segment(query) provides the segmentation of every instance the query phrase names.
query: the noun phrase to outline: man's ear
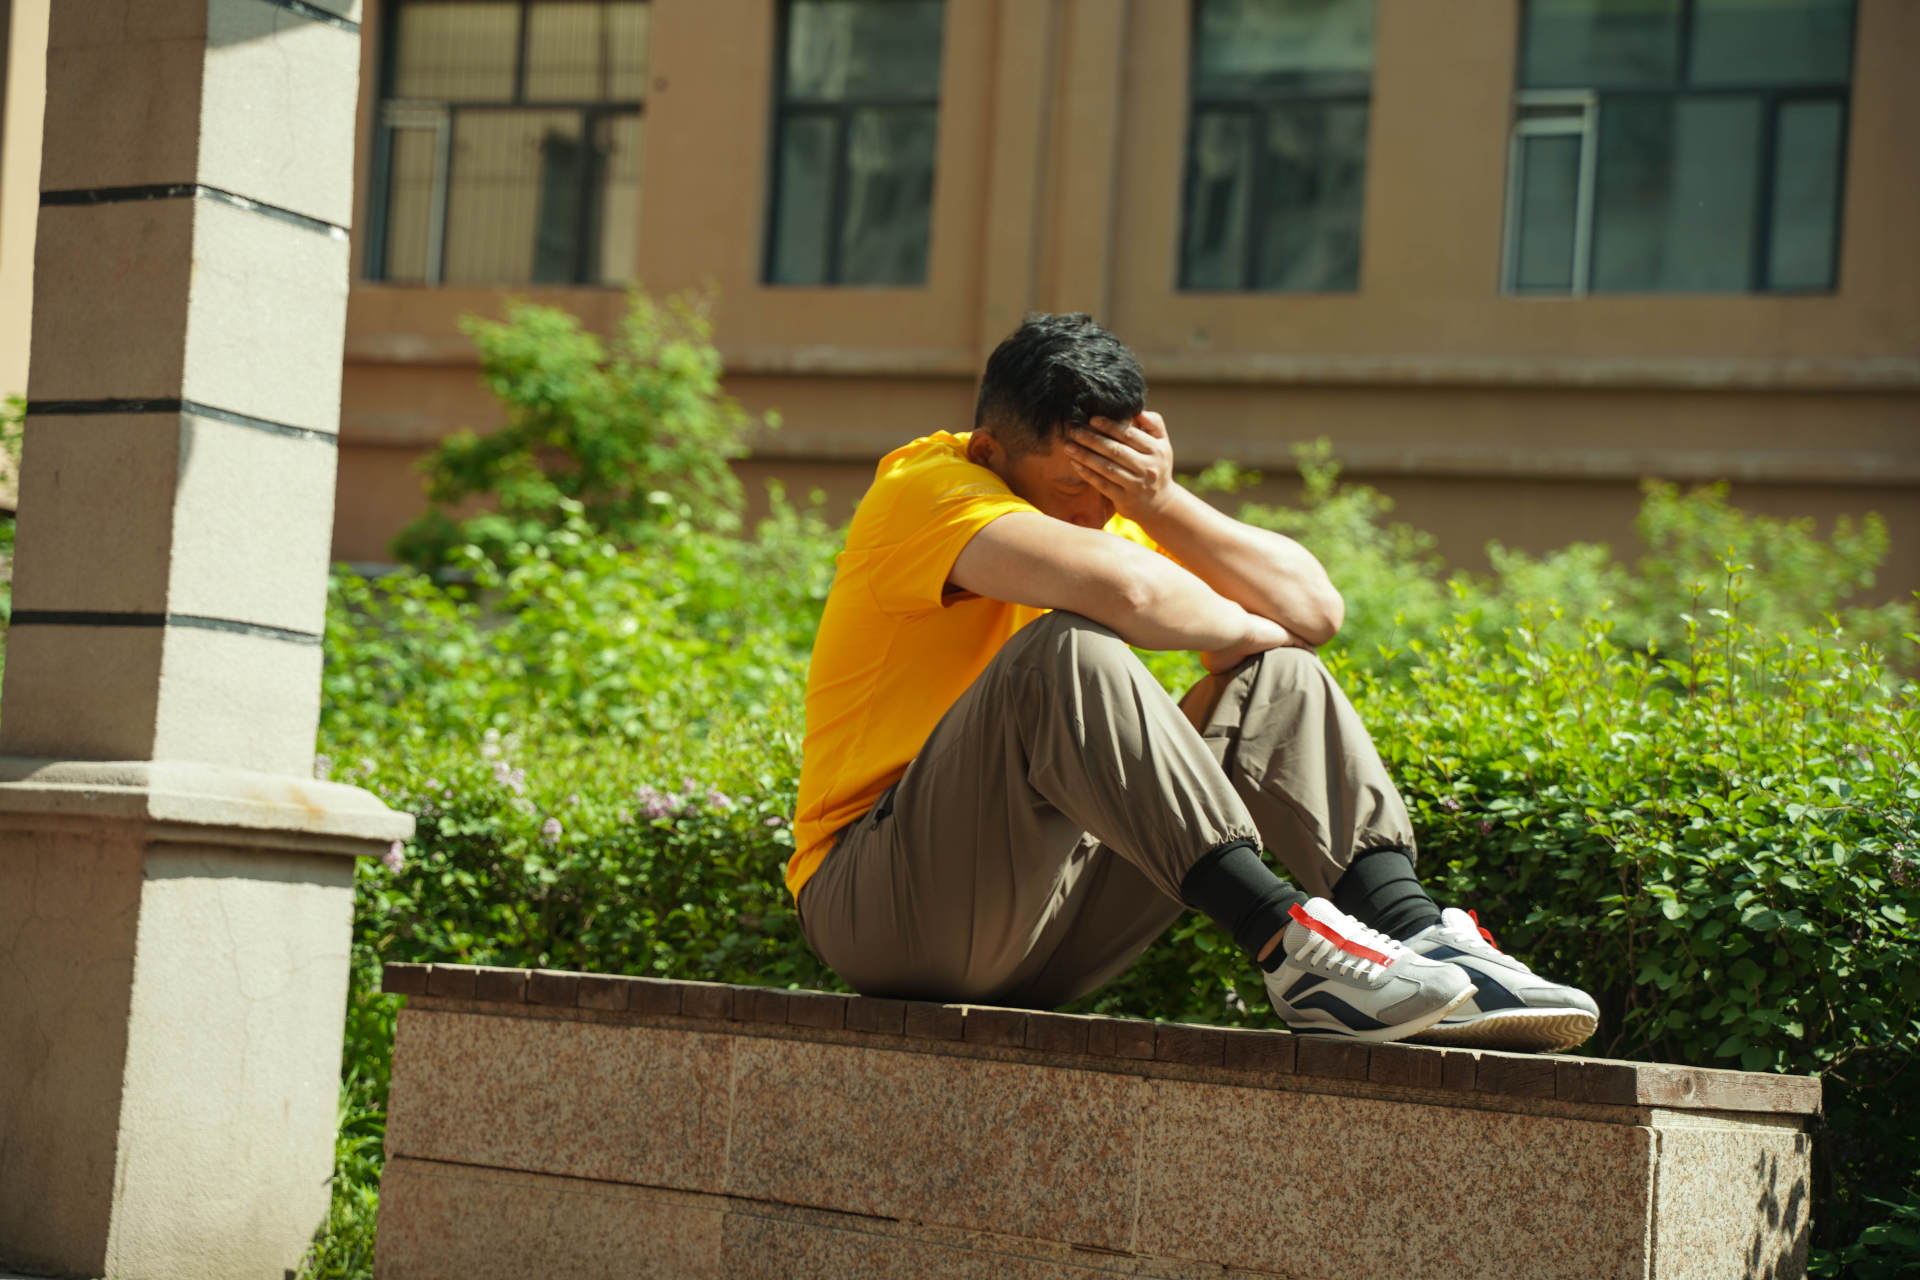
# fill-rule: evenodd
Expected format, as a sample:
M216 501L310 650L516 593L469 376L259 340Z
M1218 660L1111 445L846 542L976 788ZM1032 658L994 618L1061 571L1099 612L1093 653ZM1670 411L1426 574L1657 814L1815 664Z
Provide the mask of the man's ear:
M969 435L965 448L965 455L969 461L999 473L1000 465L1005 453L1004 446L986 429L976 429Z

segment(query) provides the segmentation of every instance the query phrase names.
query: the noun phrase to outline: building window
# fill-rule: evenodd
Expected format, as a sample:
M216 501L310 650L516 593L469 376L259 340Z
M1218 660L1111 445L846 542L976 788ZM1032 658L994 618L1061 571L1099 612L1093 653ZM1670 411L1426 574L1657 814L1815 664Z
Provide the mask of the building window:
M1358 288L1374 26L1374 0L1196 0L1191 81L1192 102L1180 261L1180 287L1189 290L1345 291Z
M945 0L790 0L783 6L765 279L772 284L922 286L927 277Z
M1559 295L1608 292L1824 292L1835 286L1854 16L1852 0L1527 0L1510 160L1504 283L1510 293Z
M376 128L367 274L372 279L409 283L494 285L614 283L634 277L643 111L648 60L650 9L645 0L389 0L385 8L383 86Z

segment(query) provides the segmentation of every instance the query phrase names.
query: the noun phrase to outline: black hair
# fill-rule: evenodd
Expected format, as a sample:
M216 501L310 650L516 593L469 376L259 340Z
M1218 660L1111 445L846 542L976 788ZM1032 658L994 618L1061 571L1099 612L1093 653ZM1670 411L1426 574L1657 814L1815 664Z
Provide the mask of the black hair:
M1065 425L1085 425L1093 416L1125 421L1143 409L1146 387L1141 365L1126 345L1084 313L1033 313L991 353L981 381L974 423L975 429L988 429L1016 456L1045 449Z

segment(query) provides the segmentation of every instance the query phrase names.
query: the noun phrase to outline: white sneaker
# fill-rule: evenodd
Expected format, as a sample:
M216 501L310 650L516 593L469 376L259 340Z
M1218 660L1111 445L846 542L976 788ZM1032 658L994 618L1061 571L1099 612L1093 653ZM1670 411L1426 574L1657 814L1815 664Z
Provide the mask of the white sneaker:
M1598 1006L1590 996L1576 988L1543 979L1522 962L1498 950L1473 913L1447 907L1440 922L1406 940L1405 947L1431 960L1447 961L1462 970L1477 989L1474 996L1436 1024L1412 1037L1420 1042L1499 1049L1548 1052L1573 1048L1591 1037L1598 1025Z
M1471 998L1475 989L1458 965L1428 959L1337 909L1329 900L1315 897L1289 910L1294 921L1285 928L1279 945L1286 957L1279 968L1265 975L1265 986L1276 1011L1294 1032L1338 1035L1366 1041L1394 1041L1434 1024Z

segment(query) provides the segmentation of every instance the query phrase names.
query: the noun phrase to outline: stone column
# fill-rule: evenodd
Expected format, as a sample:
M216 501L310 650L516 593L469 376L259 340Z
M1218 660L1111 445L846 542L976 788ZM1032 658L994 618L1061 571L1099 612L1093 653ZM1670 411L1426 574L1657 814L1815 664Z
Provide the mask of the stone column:
M12 614L0 710L0 1271L77 1277L278 1277L294 1265L327 1209L350 935L353 859L409 832L412 822L358 789L312 780L338 419L359 50L358 0L52 0L27 424Z

